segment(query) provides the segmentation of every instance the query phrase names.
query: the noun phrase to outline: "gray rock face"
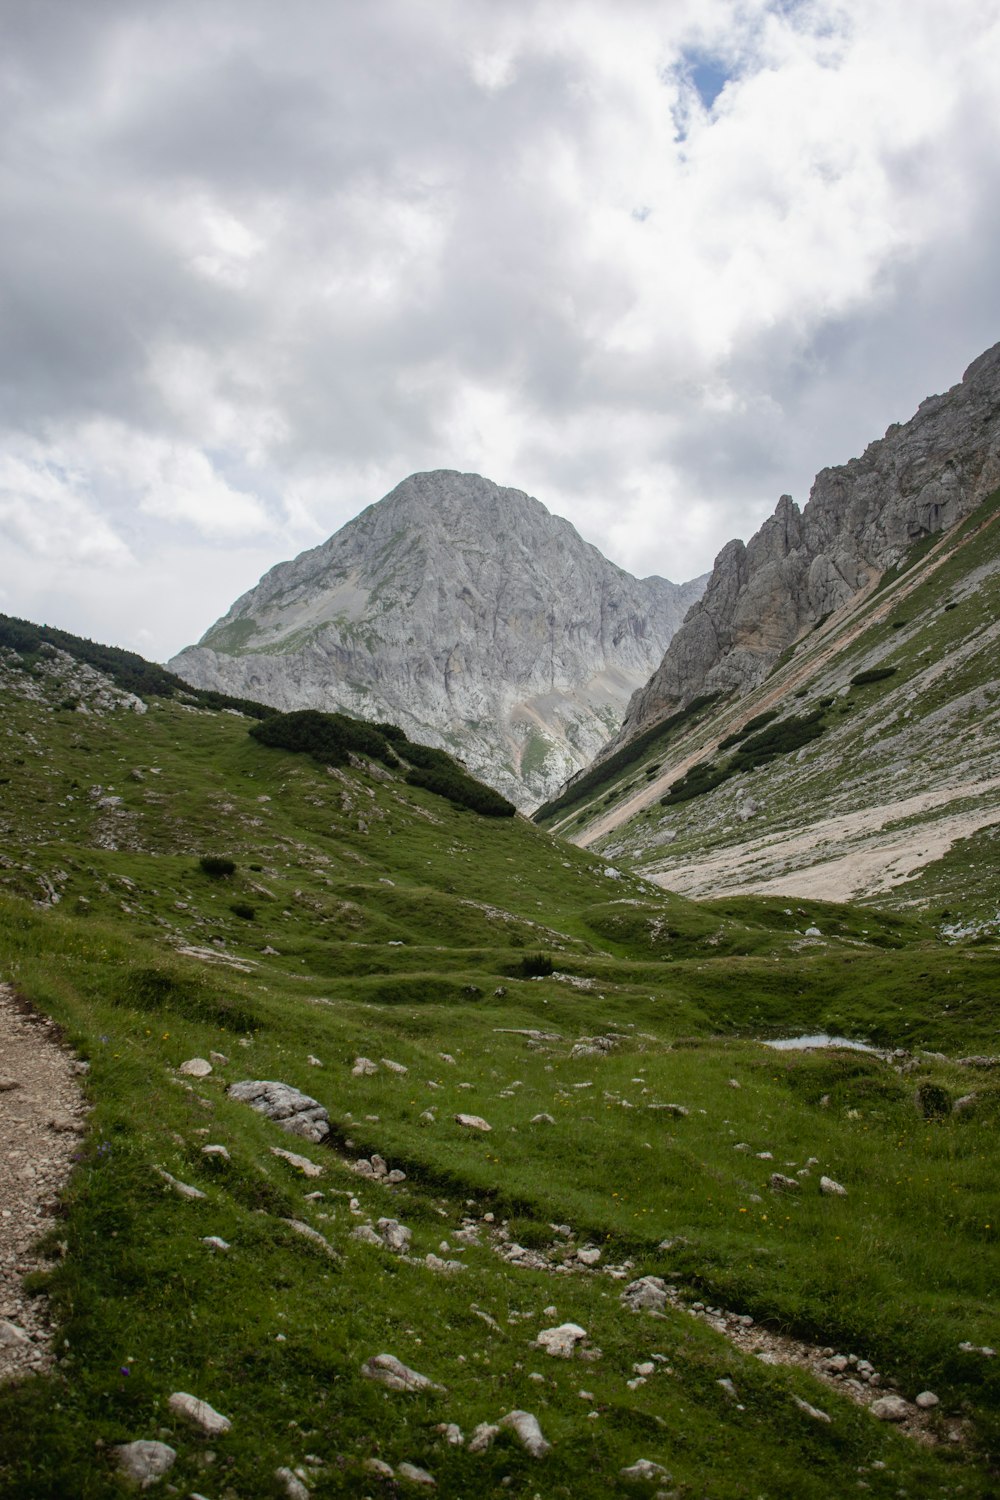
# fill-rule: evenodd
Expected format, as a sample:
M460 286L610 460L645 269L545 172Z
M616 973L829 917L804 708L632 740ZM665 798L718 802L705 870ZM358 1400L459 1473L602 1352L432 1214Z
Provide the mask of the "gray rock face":
M639 581L611 563L535 499L475 475L437 471L413 475L320 546L272 569L200 641L174 658L170 668L191 683L261 700L285 711L308 707L399 723L412 738L457 752L475 772L524 808L541 801L583 765L619 726L630 694L648 678L690 605L701 595L704 578L679 586L656 576Z
M859 458L819 473L804 510L782 495L774 514L747 544L734 539L721 550L704 593L674 637L658 670L631 700L616 744L622 743L704 691L745 691L761 683L782 653L798 636L901 560L915 540L945 530L970 513L1000 482L1000 343L978 358L948 393L926 399L908 424L895 424Z

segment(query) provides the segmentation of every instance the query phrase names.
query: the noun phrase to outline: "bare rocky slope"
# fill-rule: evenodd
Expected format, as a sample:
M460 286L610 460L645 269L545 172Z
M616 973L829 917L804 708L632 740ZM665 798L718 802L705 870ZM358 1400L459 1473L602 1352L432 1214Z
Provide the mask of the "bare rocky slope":
M570 526L528 495L471 474L439 471L411 476L323 544L271 569L200 641L174 658L170 668L193 685L257 699L283 710L312 707L398 723L414 738L445 747L523 808L535 805L590 759L619 726L629 695L648 678L705 580L678 585L656 576L639 581L611 563Z
M747 544L734 539L720 552L703 596L672 640L658 669L630 701L621 731L601 754L607 754L704 692L746 692L762 683L786 649L826 615L839 609L899 561L917 539L946 530L969 514L1000 482L1000 347L998 343L972 363L960 383L943 395L927 398L906 425L895 424L857 460L819 472L802 512L789 496L781 496L774 514Z

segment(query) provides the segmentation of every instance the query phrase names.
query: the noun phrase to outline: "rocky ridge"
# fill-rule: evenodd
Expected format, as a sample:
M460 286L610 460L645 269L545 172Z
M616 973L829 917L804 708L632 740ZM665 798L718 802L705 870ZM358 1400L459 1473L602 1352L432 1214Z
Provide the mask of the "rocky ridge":
M399 723L411 737L460 754L472 770L523 807L533 806L589 760L619 725L629 694L647 679L705 580L678 585L656 576L639 581L608 561L570 526L528 495L474 475L438 471L411 476L320 546L272 569L200 641L174 658L170 668L192 685L222 689L288 710L309 707Z
M1000 482L1000 347L998 343L972 363L959 383L943 395L927 398L906 425L894 424L857 459L819 473L802 512L788 494L781 497L774 514L747 543L733 539L719 553L703 597L695 604L651 679L631 698L620 733L605 750L607 754L700 693L715 691L744 693L762 683L783 652L811 627L863 591L874 587L885 570L900 562L914 542L948 529L974 509Z

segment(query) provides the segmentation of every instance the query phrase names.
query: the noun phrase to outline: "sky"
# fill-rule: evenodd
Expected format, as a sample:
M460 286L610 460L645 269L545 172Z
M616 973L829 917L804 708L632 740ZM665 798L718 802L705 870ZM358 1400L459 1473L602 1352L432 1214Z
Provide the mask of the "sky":
M628 571L682 580L706 571L727 539L752 535L785 491L804 504L815 472L853 457L1000 339L1000 0L356 0L0 0L0 610L165 659L200 636L270 566L322 541L411 472L441 467L476 472L534 495Z

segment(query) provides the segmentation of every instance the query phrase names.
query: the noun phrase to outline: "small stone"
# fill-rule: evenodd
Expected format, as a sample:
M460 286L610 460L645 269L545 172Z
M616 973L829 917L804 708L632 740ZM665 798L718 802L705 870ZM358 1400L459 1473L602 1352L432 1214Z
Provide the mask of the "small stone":
M655 1364L651 1361L644 1361L633 1364L633 1373L639 1376L647 1377L653 1374L655 1369ZM717 1382L722 1384L723 1382Z
M380 1249L384 1248L384 1242L370 1224L362 1224L354 1228L349 1235L350 1239L361 1243L369 1244Z
M768 1182L773 1192L797 1192L801 1190L801 1185L797 1178L789 1177L781 1173L776 1172L771 1174Z
M407 1392L432 1391L445 1394L445 1388L406 1366L393 1355L383 1353L371 1357L361 1367L361 1372L364 1377L385 1385L388 1389Z
M940 1399L937 1395L930 1391L923 1391L916 1396L915 1401L915 1405L922 1410L930 1410L936 1407L940 1404Z
M351 1070L353 1076L359 1077L366 1076L372 1076L378 1073L378 1065L370 1058L360 1056L355 1059Z
M670 1482L672 1477L670 1473L664 1466L644 1458L639 1458L631 1466L620 1469L620 1477L630 1483L649 1483L661 1481Z
M0 1345L17 1346L15 1345L29 1344L31 1341L28 1334L17 1325L6 1320L0 1320Z
M183 1075L199 1078L209 1076L213 1070L212 1065L206 1058L194 1057L187 1060L181 1064L178 1071Z
M385 1175L384 1182L389 1185L396 1185L406 1180L406 1173L399 1169L392 1169Z
M587 1338L586 1330L574 1323L566 1323L557 1327L540 1331L534 1343L551 1356L568 1359L572 1357L578 1342Z
M582 1264L586 1266L594 1266L600 1261L602 1252L598 1247L584 1247L576 1252L576 1259Z
M314 1067L322 1067L323 1065L322 1061L317 1057L311 1054L307 1055L307 1065Z
M847 1190L841 1184L826 1176L821 1176L819 1185L821 1193L825 1195L847 1197Z
M738 1394L734 1383L730 1377L717 1379L716 1383L730 1399L734 1401L738 1400Z
M911 1413L910 1404L901 1397L893 1395L887 1395L874 1402L870 1409L873 1416L882 1421L891 1422L903 1422Z
M378 1477L383 1478L391 1479L395 1477L395 1472L391 1466L382 1460L375 1458L370 1458L365 1460L362 1466L366 1471Z
M551 1444L544 1438L537 1418L532 1414L517 1408L501 1417L499 1426L513 1431L529 1455L536 1458L544 1457L551 1449Z
M530 1123L535 1124L555 1124L555 1118L550 1114L543 1112L533 1116Z
M467 1446L468 1452L472 1454L484 1453L491 1447L494 1440L499 1433L500 1429L497 1425L485 1423L479 1423L474 1430Z
M227 1162L231 1160L230 1154L228 1150L224 1145L218 1144L207 1144L201 1147L201 1154L209 1157L213 1157Z
M431 1124L436 1123L436 1114L434 1108L429 1108L420 1113L419 1119L422 1124Z
M482 1132L490 1132L492 1128L482 1117L474 1115L460 1113L455 1115L454 1120L461 1126L468 1129L473 1129Z
M338 1254L321 1233L305 1222L291 1218L282 1218L282 1222L292 1229L298 1234L315 1244L325 1252L331 1259L340 1260Z
M209 1060L214 1066L223 1067L228 1066L229 1061L228 1057L220 1052L212 1050L209 1054Z
M276 1147L270 1147L271 1154L285 1161L308 1178L315 1178L323 1174L323 1167L299 1154Z
M202 1238L202 1243L213 1249L221 1251L228 1251L231 1245L219 1236L208 1236Z
M156 1167L154 1171L180 1196L189 1200L206 1199L206 1194L200 1190L175 1178L166 1170Z
M377 1222L378 1232L385 1246L394 1253L402 1255L408 1251L413 1232L394 1218L380 1218Z
M408 1067L390 1059L382 1057L381 1061L382 1065L389 1071L398 1075L406 1075L409 1071Z
M231 1421L222 1415L206 1402L185 1392L176 1392L169 1397L168 1404L171 1411L187 1420L208 1436L221 1436L231 1429Z
M436 1481L427 1471L411 1463L405 1461L398 1465L396 1472L397 1478L407 1481L412 1484L418 1485L427 1488L436 1488Z
M629 1284L620 1295L620 1300L629 1310L640 1311L662 1312L665 1308L667 1301L666 1285L660 1277L646 1276Z
M145 1489L159 1481L172 1467L176 1459L176 1451L165 1443L149 1440L138 1440L117 1446L116 1451L119 1468L125 1476Z
M450 1446L461 1447L464 1442L464 1437L459 1426L454 1423L439 1423L434 1429Z
M275 1472L274 1477L282 1486L289 1500L310 1500L308 1489L291 1468L283 1466L278 1468Z
M328 1111L318 1101L287 1084L274 1080L243 1080L231 1085L227 1091L230 1097L249 1104L251 1108L277 1123L282 1129L315 1143L325 1140L330 1132Z
M792 1399L797 1408L814 1420L829 1424L831 1420L830 1416L826 1413L793 1394Z

